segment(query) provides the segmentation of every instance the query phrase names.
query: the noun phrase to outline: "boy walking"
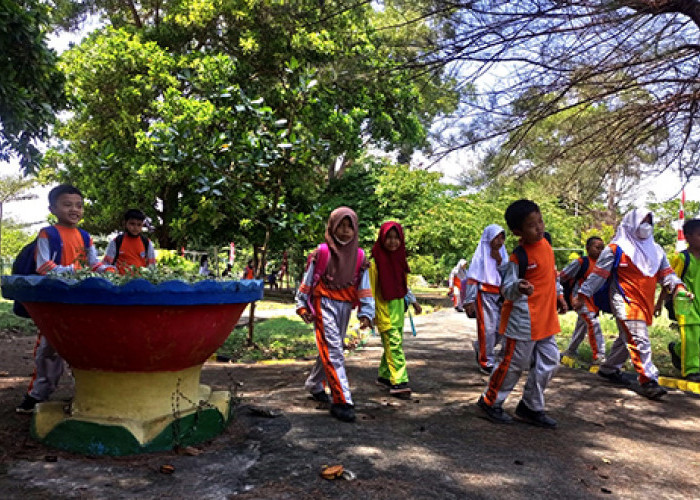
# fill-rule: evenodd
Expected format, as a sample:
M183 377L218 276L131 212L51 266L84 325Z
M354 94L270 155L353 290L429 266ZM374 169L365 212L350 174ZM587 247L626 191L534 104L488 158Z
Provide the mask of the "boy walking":
M83 195L77 188L68 184L62 184L49 191L49 211L58 218L57 224L42 229L38 234L35 257L37 273L41 275L73 273L85 265L95 271L114 271L113 267L101 265L90 235L85 231L76 227L83 216ZM34 355L35 368L33 376L23 400L16 408L17 413L32 413L36 404L47 400L55 390L64 368L64 362L42 334L38 332Z
M156 261L153 243L143 234L143 227L146 216L140 209L129 209L124 216L125 231L116 236L109 244L103 258L103 264L115 266L119 274L123 275L135 268L149 267L154 269Z
M500 333L505 336L503 359L494 367L487 387L477 404L485 413L488 419L496 423L511 423L513 419L502 408L503 403L516 384L523 370L530 369L522 397L515 411L516 416L524 422L546 428L555 428L558 422L545 414L544 392L559 363L559 353L554 335L560 331L557 309L566 310L566 304L560 292L552 247L544 237L545 225L538 205L530 200L521 199L509 205L505 213L505 219L510 230L520 238L520 246L499 269L502 275L501 292L505 299L501 312Z
M693 294L692 307L679 322L680 342L670 342L669 349L674 366L681 371L682 376L686 379L693 382L700 382L700 219L691 219L684 223L683 230L688 246L687 251L674 256L671 264L676 275L681 277L688 290Z
M577 357L578 348L583 339L587 336L591 347L593 364L602 364L605 360L605 343L598 316L598 309L590 298L586 298L582 307L577 311L578 317L568 348L563 352L561 356ZM593 270L597 260L605 246L601 237L593 236L586 241L586 248L587 256L574 260L566 266L559 276L560 283L568 281L574 281L571 296L577 295L579 288Z

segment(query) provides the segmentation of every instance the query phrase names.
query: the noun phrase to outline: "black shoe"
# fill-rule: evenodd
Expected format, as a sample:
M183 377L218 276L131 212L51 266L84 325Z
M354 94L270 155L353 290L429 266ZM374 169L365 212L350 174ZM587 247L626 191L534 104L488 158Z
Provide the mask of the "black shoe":
M492 407L486 404L482 395L477 402L477 406L483 410L487 418L492 422L502 424L509 424L513 422L513 419L500 407Z
M528 408L525 403L521 399L516 408L515 413L518 418L527 423L537 426L550 429L555 429L557 426L557 421L546 415L544 411L534 411Z
M354 422L356 417L355 416L354 407L352 404L342 403L340 404L331 404L330 412L332 416L342 421L347 422Z
M457 306L456 308L455 306L455 310L460 313L463 313L464 311L464 310L461 306Z
M332 402L328 394L323 390L317 392L311 393L311 398L315 401L322 403L328 403Z
M493 366L486 366L486 367L479 365L479 372L486 375L490 375L491 374L493 370Z
M675 351L675 347L676 343L675 342L671 342L668 344L668 348L671 358L672 365L678 370L682 370L681 364L681 360L680 356L677 355Z
M668 392L654 380L647 382L640 385L639 393L644 396L652 400L658 400Z
M610 373L606 373L600 370L596 373L601 377L605 379L609 382L618 385L626 386L630 386L631 382L625 378L620 370L615 371Z
M390 380L383 377L379 377L376 379L376 383L377 385L385 387L390 388L392 384L391 384Z
M390 386L389 394L396 397L404 399L409 399L411 396L411 390L407 382L403 382L398 384Z
M700 373L693 373L686 375L685 380L692 382L700 383Z
M33 414L36 404L40 402L40 401L34 398L28 394L25 394L20 404L16 408L16 413L23 414Z

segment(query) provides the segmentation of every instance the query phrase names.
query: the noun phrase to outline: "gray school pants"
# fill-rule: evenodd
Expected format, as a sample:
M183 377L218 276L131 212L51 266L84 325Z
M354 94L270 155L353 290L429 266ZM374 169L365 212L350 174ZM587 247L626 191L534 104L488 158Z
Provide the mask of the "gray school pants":
M314 297L314 308L316 312L315 327L316 341L319 354L305 383L305 389L313 393L324 390L324 381L330 388L333 403L338 404L346 403L353 404L352 398L345 368L344 347L344 340L352 310L352 304L348 302L337 301L324 297Z
M579 346L583 339L587 337L590 344L594 361L600 357L605 357L605 343L601 326L596 314L588 311L585 304L578 313L578 317L567 351L573 354L577 352Z
M646 323L640 320L617 320L619 335L613 344L604 364L600 365L600 372L605 373L611 373L620 369L630 355L632 364L638 375L639 384L658 380L658 370L652 362L651 346Z
M64 361L53 348L46 338L39 331L34 353L34 361L35 367L32 379L28 389L28 394L35 399L39 401L46 401L56 389L64 369Z
M506 337L503 355L503 359L496 365L492 373L486 390L483 395L485 402L491 407L500 407L515 386L524 370L529 370L527 380L523 391L522 400L531 411L544 411L545 404L544 392L559 364L559 352L554 334L541 340L518 340Z
M473 342L474 349L477 354L478 364L485 368L494 366L495 362L495 356L494 352L497 345L502 343L502 337L498 332L500 320L501 307L499 302L500 294L487 293L477 289L476 301L475 302L477 329L477 340Z

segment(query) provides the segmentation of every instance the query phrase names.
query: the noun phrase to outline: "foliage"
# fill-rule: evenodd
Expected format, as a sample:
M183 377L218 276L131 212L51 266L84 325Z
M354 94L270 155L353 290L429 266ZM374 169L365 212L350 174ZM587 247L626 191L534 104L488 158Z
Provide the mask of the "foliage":
M655 144L653 155L660 159L652 166L657 173L669 167L680 169L685 180L698 171L700 149L695 92L699 48L696 42L700 20L699 1L623 0L612 2L525 0L517 2L490 1L449 3L433 2L413 18L403 21L409 24L439 11L441 18L452 15L444 24L453 27L442 31L440 51L432 51L422 67L458 67L464 79L478 86L475 102L465 104L454 118L454 125L441 150L447 152L456 148L492 143L514 133L524 139L537 124L589 104L609 106L609 112L576 124L578 143L593 162L611 165L629 165L628 160L649 144ZM514 106L524 96L537 96L527 114ZM495 72L495 77L482 77L489 70Z
M27 232L24 226L10 219L2 220L1 232L2 234L2 252L0 255L3 257L9 257L13 259L23 247L36 237L36 234L31 234Z
M669 200L662 202L651 201L647 205L654 217L654 239L658 243L669 253L674 252L677 238L677 231L672 224L678 220L678 214L680 205L678 200ZM687 220L697 215L700 210L700 202L696 201L685 201L684 210Z
M35 143L47 138L48 126L53 122L56 111L64 104L63 75L56 69L56 53L47 46L48 9L45 3L38 0L0 0L0 76L0 161L8 161L13 154L19 156L20 164L25 171L34 171L41 156Z

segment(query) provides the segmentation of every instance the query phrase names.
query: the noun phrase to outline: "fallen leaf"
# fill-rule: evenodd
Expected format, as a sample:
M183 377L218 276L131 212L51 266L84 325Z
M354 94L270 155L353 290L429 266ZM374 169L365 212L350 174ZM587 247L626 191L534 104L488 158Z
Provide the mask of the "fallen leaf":
M610 464L612 463L610 459L603 457L602 460L602 462L606 464Z
M174 466L167 464L163 464L165 465L161 465L160 470L161 473L166 474L173 474L175 470Z
M182 454L192 456L196 456L200 455L203 451L194 447L189 446L182 449Z
M9 372L7 371L0 371L0 377L5 377L9 376Z
M334 465L323 468L321 472L321 476L325 479L331 480L341 476L344 471L343 465L337 464L339 465Z

